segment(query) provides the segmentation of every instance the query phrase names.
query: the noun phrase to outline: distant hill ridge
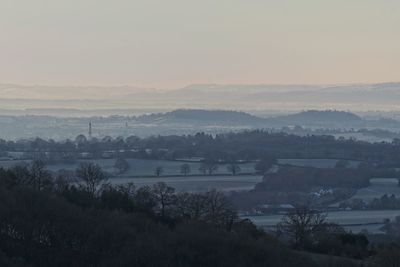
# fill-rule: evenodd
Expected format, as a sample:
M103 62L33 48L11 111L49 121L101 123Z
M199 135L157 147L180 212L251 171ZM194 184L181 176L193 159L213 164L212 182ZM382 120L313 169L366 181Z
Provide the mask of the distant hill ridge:
M258 124L264 122L264 119L260 118L244 112L235 111L217 110L186 109L180 109L169 112L145 115L137 117L138 121L146 123L152 122L175 123L194 122L198 123L221 124Z
M332 123L338 124L339 123L362 123L364 120L360 117L350 112L331 110L309 110L294 114L265 119L243 112L236 111L216 110L186 109L180 109L169 112L139 116L135 120L142 123L195 123L208 124L231 125L241 125L268 126L272 124L295 124L300 125L304 124L323 123L327 124Z
M328 107L333 109L366 111L371 110L399 111L400 93L400 83L396 82L389 83L367 84L298 85L228 84L206 84L190 85L183 88L173 88L165 89L147 88L132 86L55 86L33 85L0 84L0 102L2 109L54 108L79 109L129 109L133 107L140 109L153 110L172 110L180 108L214 109L261 110L265 109L272 110L299 110L311 107L321 110ZM47 115L52 115L50 110Z

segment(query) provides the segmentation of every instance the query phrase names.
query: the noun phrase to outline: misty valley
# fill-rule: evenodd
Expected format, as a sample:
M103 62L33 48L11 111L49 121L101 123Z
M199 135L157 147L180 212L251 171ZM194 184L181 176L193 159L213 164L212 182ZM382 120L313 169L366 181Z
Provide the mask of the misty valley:
M125 138L133 134L139 137L146 137L154 135L171 135L194 134L201 132L212 134L260 129L272 132L284 132L297 135L331 135L337 138L354 139L372 142L390 142L394 139L400 138L400 113L393 112L388 114L363 113L359 115L349 112L330 110L321 111L311 110L285 115L276 115L266 112L259 115L254 115L244 112L216 110L181 109L168 112L154 113L144 113L133 116L120 115L104 116L90 116L91 112L87 112L83 110L74 110L83 114L88 113L89 117L67 117L70 111L63 110L62 116L58 115L29 115L34 111L24 111L29 114L16 116L4 115L0 110L1 135L7 140L28 139L38 137L60 141L74 138L82 133L88 135L89 123L91 123L93 138L123 137ZM46 114L57 114L57 110L42 110ZM108 111L112 112L122 112L120 111Z
M42 117L8 117L19 122L29 118L31 123L55 123L54 128L60 130L59 123L70 129L66 134L82 131L74 138L29 138L10 140L0 140L0 180L7 196L28 189L26 197L33 198L32 189L47 198L53 196L79 209L114 211L130 214L143 213L167 227L171 227L174 234L178 225L198 222L213 225L220 231L234 231L256 239L273 238L296 251L321 254L317 260L304 254L300 258L309 258L306 264L319 264L333 260L331 256L339 257L333 262L346 262L349 266L380 259L380 251L373 248L395 241L398 236L400 209L400 147L396 132L385 129L375 130L376 120L363 119L349 112L333 111L307 111L292 115L263 119L243 112L192 110L179 110L170 112L128 117L121 116L77 118L61 118L51 117L45 122ZM135 129L144 125L160 133L137 135ZM172 132L188 130L188 134L163 134L162 127L170 127ZM10 244L4 247L7 252L16 241L9 240ZM114 135L101 137L107 129ZM43 255L38 261L45 260L55 261ZM262 128L263 125L275 125L277 128ZM124 126L112 128L128 120ZM369 134L379 141L368 139ZM80 264L74 260L67 264ZM129 260L141 260L127 256ZM356 138L357 133L365 138ZM355 135L345 137L349 132Z
M0 0L0 267L400 267L400 1L354 0L287 0L283 1L253 0L113 0L36 0L32 1Z

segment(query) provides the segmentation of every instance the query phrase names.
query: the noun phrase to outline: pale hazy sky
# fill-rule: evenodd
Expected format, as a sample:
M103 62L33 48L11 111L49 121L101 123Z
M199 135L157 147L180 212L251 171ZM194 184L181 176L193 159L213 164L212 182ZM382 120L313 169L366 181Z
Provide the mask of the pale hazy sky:
M0 83L44 84L59 85L118 85L122 84L164 88L181 86L194 83L245 83L249 84L264 83L335 83L400 81L400 0L157 0L0 0Z

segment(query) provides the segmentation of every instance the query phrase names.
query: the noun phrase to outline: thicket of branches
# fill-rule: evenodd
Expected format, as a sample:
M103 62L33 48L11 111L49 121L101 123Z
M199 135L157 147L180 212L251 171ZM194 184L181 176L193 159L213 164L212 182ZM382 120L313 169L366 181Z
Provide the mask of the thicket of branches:
M96 164L83 164L78 169L76 175L79 179L73 182L67 180L63 177L52 177L39 161L32 165L5 170L0 168L0 266L317 266L307 258L293 252L281 245L278 241L259 230L249 221L239 219L225 195L216 191L195 194L189 193L176 193L174 189L162 183L138 189L131 184L116 186L109 185Z

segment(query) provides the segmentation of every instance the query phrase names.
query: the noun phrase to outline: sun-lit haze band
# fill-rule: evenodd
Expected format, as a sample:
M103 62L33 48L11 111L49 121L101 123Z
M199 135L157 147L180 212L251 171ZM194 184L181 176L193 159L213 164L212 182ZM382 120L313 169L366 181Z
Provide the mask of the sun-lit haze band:
M310 0L299 1L241 0L196 1L192 0L104 1L87 0L37 1L2 0L0 11L0 82L5 83L58 85L133 85L143 87L176 88L195 83L250 84L306 84L398 81L400 65L400 2L393 0L382 1L368 0L340 0L332 1Z

